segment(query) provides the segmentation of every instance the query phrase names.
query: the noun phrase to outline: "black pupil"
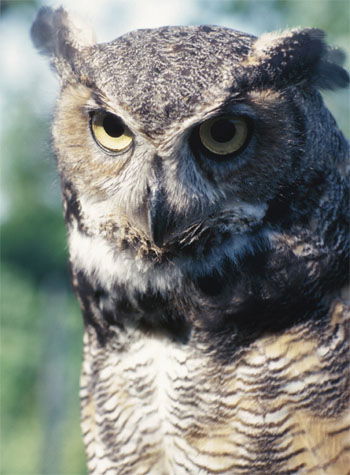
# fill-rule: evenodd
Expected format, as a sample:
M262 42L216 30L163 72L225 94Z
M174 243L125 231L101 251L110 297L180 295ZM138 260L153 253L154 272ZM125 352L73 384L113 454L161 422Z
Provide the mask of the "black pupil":
M107 134L112 137L119 137L123 135L125 131L125 129L123 123L117 118L111 115L106 115L106 116L103 120L103 126Z
M213 139L217 142L222 143L228 142L233 139L236 132L236 129L234 123L227 119L217 119L211 127L211 135Z

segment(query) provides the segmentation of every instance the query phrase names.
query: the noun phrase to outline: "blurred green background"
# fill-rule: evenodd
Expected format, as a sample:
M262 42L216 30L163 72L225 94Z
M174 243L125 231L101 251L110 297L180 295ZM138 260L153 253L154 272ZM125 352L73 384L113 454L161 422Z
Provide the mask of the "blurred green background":
M0 474L86 474L79 424L79 401L78 397L82 342L82 323L78 307L70 289L65 234L60 205L59 184L50 147L50 124L58 86L44 59L38 56L30 44L29 30L36 11L43 4L40 0L15 1L1 1L1 75L0 79L1 95L1 185L0 200L1 250L1 439ZM154 0L101 0L94 2L83 0L62 0L60 4L81 14L95 25L99 40L109 40L131 29L169 24L219 24L257 34L270 30L296 26L313 26L323 28L328 34L329 41L349 51L350 4L348 0L226 0L221 1L173 0L158 2ZM342 129L349 136L349 91L327 92L326 100Z

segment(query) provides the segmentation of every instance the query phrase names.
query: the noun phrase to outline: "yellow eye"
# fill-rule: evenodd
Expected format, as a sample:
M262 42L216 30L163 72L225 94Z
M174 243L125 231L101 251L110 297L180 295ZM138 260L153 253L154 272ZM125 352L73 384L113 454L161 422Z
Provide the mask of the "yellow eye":
M215 117L206 121L199 126L199 136L202 143L210 152L220 155L226 155L234 153L240 150L247 142L249 131L247 120L241 117L226 115Z
M113 152L121 152L126 150L131 144L133 140L131 132L122 121L116 116L110 113L100 111L93 113L91 124L92 131L95 139L103 148Z

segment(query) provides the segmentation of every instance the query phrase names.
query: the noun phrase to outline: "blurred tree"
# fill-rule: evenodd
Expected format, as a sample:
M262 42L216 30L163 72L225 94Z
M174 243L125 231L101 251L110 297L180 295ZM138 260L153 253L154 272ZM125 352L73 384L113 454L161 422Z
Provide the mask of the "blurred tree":
M2 150L10 159L4 163L3 172L6 177L3 189L8 200L10 208L8 217L2 225L2 256L6 261L32 274L37 283L48 274L56 273L62 282L69 282L67 268L67 261L65 239L65 233L60 205L60 198L58 182L51 153L45 145L49 136L49 117L43 117L34 114L30 96L24 97L11 97L10 127L5 126L5 131Z
M37 0L2 0L0 3L0 14L2 15L14 9L22 9L23 6L30 7L38 8L39 7L41 2Z
M79 426L79 379L82 343L82 321L78 307L70 289L66 247L66 238L60 202L59 182L49 143L50 133L51 111L42 112L42 83L25 68L25 58L20 50L14 52L21 56L7 58L6 66L10 68L23 67L22 81L1 78L3 84L1 134L2 181L1 236L1 400L1 437L0 472L5 475L24 474L85 474L85 462ZM20 30L25 27L25 38L30 48L29 27L40 1L10 1L1 3L1 27L9 25Z

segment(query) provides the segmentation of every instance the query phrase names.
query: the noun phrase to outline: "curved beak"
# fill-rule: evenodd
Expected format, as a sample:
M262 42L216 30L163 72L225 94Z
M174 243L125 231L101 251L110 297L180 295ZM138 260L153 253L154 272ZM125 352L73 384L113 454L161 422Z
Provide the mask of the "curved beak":
M157 183L153 183L148 186L147 211L147 233L151 241L158 247L162 247L166 238L168 226L168 216L165 195L162 186Z
M164 185L163 172L161 158L156 156L153 164L151 177L149 178L146 190L146 196L142 205L133 216L137 227L144 232L149 240L158 247L163 247L169 235L169 231L172 224L171 213L167 202L167 198L164 189Z

